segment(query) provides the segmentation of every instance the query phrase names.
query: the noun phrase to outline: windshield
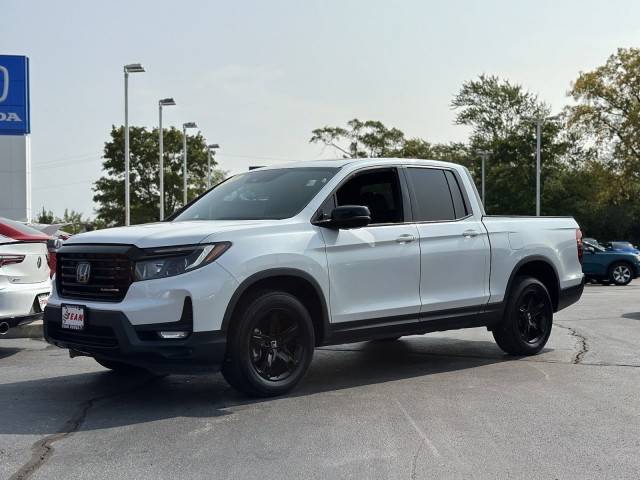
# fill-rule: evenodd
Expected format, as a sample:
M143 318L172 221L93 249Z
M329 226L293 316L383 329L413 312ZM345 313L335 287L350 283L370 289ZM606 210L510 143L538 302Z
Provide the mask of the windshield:
M610 245L613 249L632 250L636 248L630 243L628 242L615 242L615 241L610 243Z
M589 241L584 241L583 239L583 243L586 247L590 247L598 251L605 251L605 248L596 243L593 243Z
M339 168L327 168L306 167L302 168L291 168L256 170L235 176L217 186L176 217L173 221L198 220L227 220L280 219L289 218L299 213L319 191L335 174Z

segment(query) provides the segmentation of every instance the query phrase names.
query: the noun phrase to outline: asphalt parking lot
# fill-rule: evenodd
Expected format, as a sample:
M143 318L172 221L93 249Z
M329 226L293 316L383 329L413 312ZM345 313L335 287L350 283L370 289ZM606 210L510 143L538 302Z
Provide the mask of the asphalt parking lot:
M502 354L487 331L480 329L408 337L394 343L365 343L318 349L306 380L289 396L267 400L248 400L230 389L219 375L119 378L86 358L69 359L67 353L34 339L0 339L0 478L74 479L97 478L230 478L364 478L538 478L542 479L639 478L640 462L640 280L627 287L587 286L581 302L556 315L554 330L545 352L535 357L516 359Z

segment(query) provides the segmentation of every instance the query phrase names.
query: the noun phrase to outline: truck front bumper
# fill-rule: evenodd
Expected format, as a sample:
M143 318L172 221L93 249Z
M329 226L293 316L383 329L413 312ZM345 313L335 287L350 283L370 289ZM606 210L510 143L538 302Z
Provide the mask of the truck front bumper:
M184 339L164 339L156 338L155 333L148 325L133 326L123 312L112 310L96 310L85 307L85 328L81 331L62 329L62 310L60 306L48 305L44 313L44 333L46 341L61 348L68 348L73 356L82 355L134 365L159 373L204 373L217 371L225 357L226 336L222 331L192 332Z

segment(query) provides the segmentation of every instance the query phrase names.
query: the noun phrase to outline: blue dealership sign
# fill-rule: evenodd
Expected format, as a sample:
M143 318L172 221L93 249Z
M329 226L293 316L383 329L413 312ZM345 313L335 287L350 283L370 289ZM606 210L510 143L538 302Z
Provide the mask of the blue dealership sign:
M28 58L24 56L6 55L0 55L0 135L22 135L30 133L29 102L29 62Z

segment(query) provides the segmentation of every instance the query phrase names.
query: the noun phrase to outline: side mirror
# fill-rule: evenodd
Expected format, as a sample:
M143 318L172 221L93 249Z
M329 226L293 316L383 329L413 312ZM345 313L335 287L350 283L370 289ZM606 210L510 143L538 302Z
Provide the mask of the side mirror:
M369 208L365 206L351 205L347 205L334 208L327 226L338 229L352 229L364 227L371 222L371 216Z
M590 254L594 254L596 249L590 246L586 246L585 248L585 252Z

